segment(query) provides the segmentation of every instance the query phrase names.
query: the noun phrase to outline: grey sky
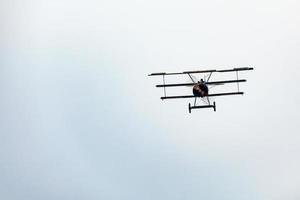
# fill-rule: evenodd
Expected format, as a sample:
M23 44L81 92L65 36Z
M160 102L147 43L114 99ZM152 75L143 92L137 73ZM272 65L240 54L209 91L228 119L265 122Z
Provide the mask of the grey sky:
M298 86L299 76L300 28L299 1L293 1L190 1L119 1L82 1L13 0L0 3L0 27L0 62L0 199L12 200L19 199L110 199L181 200L185 199L264 200L299 199L300 169L299 104L300 96ZM161 79L146 77L150 72L240 67L253 66L256 70L240 75L250 81L240 87L246 94L242 97L227 97L216 99L218 108L216 114L210 110L200 110L188 115L187 100L179 101L161 102L159 98L162 92L153 86Z

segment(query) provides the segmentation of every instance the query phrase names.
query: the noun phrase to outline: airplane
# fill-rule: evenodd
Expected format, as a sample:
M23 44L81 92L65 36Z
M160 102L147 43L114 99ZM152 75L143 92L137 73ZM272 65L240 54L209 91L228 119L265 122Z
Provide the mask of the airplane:
M245 93L240 91L239 84L242 82L246 82L246 79L239 79L239 72L244 71L253 70L253 67L241 67L243 68L238 68L218 70L215 69L211 70L186 71L182 72L168 73L164 72L154 73L149 74L148 76L163 76L163 84L156 85L156 87L164 89L164 96L161 97L162 100L171 99L194 98L194 104L189 103L188 106L189 114L194 109L213 108L216 113L216 105L215 101L211 104L210 97L224 96L231 95L242 95ZM171 87L180 87L183 86L192 86L192 95L171 96L167 96L166 92L166 88ZM214 86L228 84L230 83L237 83L237 91L233 91L224 93L210 93L210 89L209 86ZM179 83L165 84L165 76L173 76L176 75L187 75L192 82L186 83ZM218 73L229 73L231 72L236 73L236 79L230 80L226 80L210 81L213 74ZM206 74L203 79L197 80L192 74ZM202 105L197 105L197 98L201 99L203 103Z

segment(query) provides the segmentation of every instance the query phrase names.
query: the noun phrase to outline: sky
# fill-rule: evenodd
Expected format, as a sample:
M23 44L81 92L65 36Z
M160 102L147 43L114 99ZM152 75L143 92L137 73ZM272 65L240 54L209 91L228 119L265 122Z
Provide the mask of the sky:
M0 161L0 199L12 200L59 199L148 200L194 200L199 199L222 200L296 200L300 199L300 162L299 109L300 93L298 88L300 56L300 2L291 0L281 1L262 0L244 1L230 0L194 1L154 0L150 1L92 0L81 1L77 0L13 0L0 2ZM161 101L162 90L154 87L162 81L159 77L147 77L151 72L179 72L189 70L224 69L235 67L254 67L254 71L240 73L240 77L249 80L239 86L246 95L216 98L217 112L210 110L198 110L188 113L188 100Z

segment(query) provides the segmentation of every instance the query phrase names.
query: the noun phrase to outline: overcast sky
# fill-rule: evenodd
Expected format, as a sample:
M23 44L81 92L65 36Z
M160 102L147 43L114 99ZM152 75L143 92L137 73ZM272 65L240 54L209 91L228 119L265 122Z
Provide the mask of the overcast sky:
M67 200L121 200L254 200L300 200L300 150L299 111L300 93L299 89L300 45L300 2L295 0L278 1L264 0L243 1L233 0L194 1L154 0L150 1L92 0L81 1L73 0L12 0L0 2L0 199L11 200ZM150 73L164 71L171 72L191 70L234 68L232 67L255 67L254 71L241 73L240 77L249 80L240 86L246 95L216 98L217 112L210 110L196 110L190 115L187 108L189 100L160 101L159 97L164 93L154 86L162 82L160 78L146 76Z

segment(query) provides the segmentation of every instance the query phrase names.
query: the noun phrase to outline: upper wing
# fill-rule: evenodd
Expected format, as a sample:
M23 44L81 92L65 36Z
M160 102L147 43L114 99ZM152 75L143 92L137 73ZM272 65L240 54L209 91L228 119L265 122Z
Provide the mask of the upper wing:
M251 67L245 67L241 68L237 68L229 69L221 70L217 70L217 72L228 72L239 71L243 71L252 70L255 68Z
M218 70L202 70L200 71L186 71L182 72L168 73L164 72L156 73L152 73L147 76L151 76L166 75L177 75L184 74L199 73L206 73L215 72Z
M251 67L244 67L242 68L237 68L221 70L215 70L217 69L210 70L206 70L190 71L179 72L171 73L162 72L158 73L152 73L147 76L151 76L168 75L175 75L186 74L199 73L203 73L220 72L227 72L242 71L253 70L253 68Z

